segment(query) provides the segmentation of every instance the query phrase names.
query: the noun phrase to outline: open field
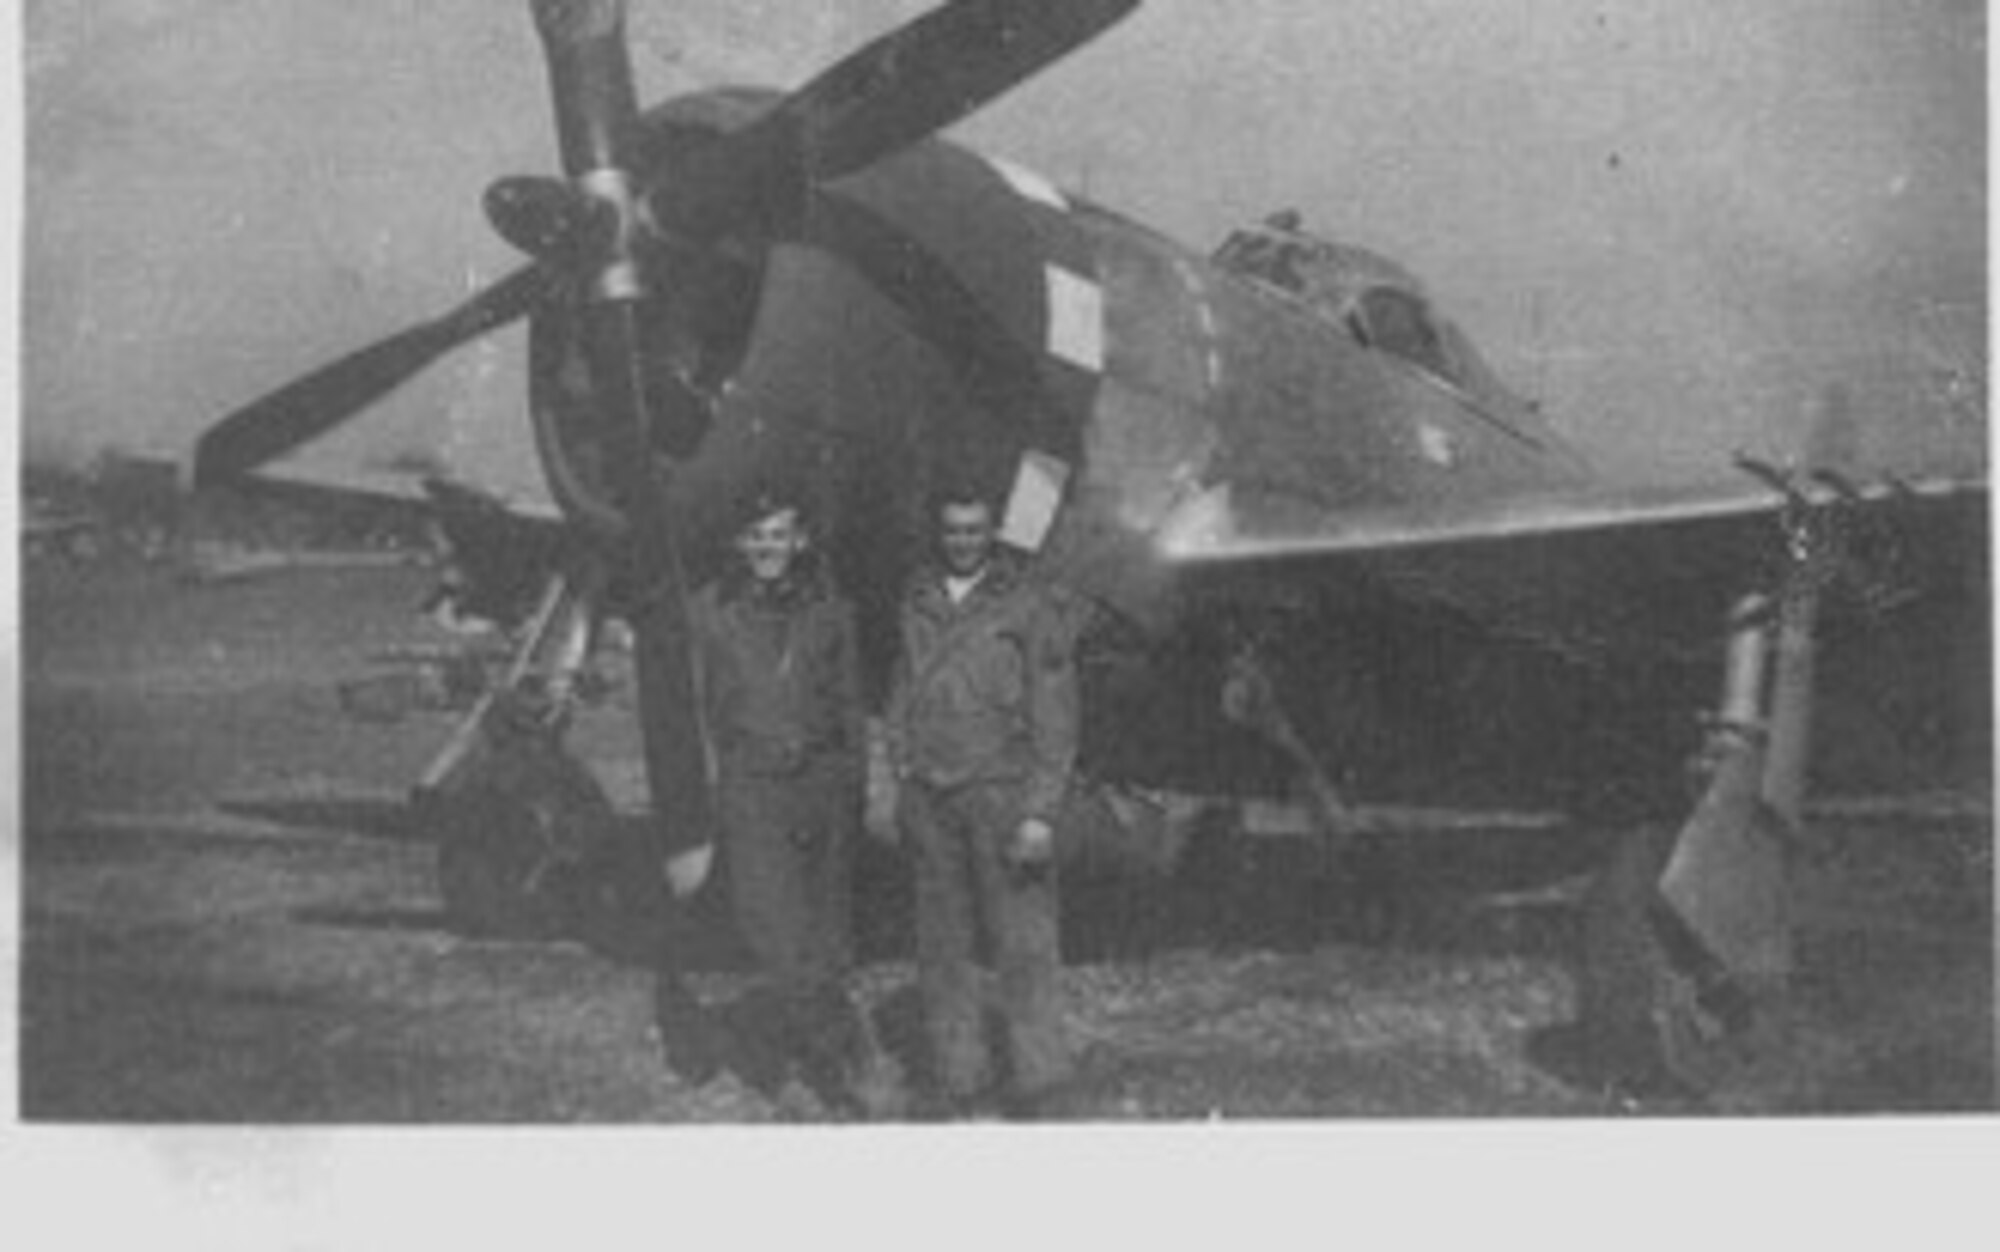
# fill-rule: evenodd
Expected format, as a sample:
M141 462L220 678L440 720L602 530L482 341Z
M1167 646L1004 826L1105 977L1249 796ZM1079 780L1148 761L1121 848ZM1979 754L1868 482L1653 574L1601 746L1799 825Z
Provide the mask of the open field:
M311 569L215 586L187 586L146 567L34 565L25 570L25 813L20 1000L21 1114L38 1122L756 1122L814 1117L814 1109L769 1102L733 1079L690 1090L659 1064L646 970L578 944L471 941L450 933L437 910L430 843L401 819L400 798L451 727L439 711L368 723L341 714L337 684L369 674L382 651L448 642L414 611L426 585L416 569ZM1824 832L1831 856L1803 874L1801 968L1781 1047L1747 1062L1707 1101L1638 1102L1566 1084L1529 1061L1531 1038L1570 1015L1575 920L1561 905L1503 912L1481 906L1475 879L1428 891L1425 857L1400 867L1396 924L1359 936L1334 907L1302 909L1283 866L1218 900L1194 883L1074 892L1071 1024L1088 1051L1090 1119L1538 1117L1993 1109L1993 893L1963 862L1967 849L1991 851L1988 812L1932 821L1866 815ZM908 1036L911 973L897 920L874 918L863 990L893 1044ZM631 745L617 697L580 734L597 767L629 790ZM742 982L725 941L717 940L696 981L719 997Z

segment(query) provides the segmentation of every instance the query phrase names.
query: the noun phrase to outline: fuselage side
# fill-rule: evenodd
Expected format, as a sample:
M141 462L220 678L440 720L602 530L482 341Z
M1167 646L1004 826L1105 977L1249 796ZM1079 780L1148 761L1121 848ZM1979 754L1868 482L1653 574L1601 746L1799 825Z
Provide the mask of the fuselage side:
M1464 342L1402 271L1361 251L1320 244L1305 258L1314 286L1300 294L1242 264L1218 264L1022 169L942 141L928 141L813 193L742 279L757 284L754 321L722 330L711 426L695 450L673 460L692 561L701 567L729 527L729 503L756 479L789 473L817 479L834 533L881 514L885 489L907 515L941 467L972 471L1004 494L1026 451L1061 466L1062 507L1038 543L1050 572L1146 621L1158 618L1175 578L1165 541L1180 530L1226 521L1263 530L1316 524L1344 509L1474 498L1575 481L1579 461L1477 361L1448 378L1371 336L1363 313L1373 305L1433 319L1445 345ZM685 142L703 128L736 126L762 105L757 93L719 91L676 101L648 115L651 143ZM560 439L543 441L554 492L574 512L591 505ZM564 353L543 350L537 408L546 411Z

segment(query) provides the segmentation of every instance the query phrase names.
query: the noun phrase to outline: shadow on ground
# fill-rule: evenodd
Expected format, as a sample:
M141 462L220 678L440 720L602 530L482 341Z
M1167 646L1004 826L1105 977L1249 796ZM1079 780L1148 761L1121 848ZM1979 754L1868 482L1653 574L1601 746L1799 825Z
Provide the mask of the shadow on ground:
M337 832L368 838L396 841L429 841L435 835L413 819L411 807L403 800L374 796L299 798L249 798L226 800L216 806L226 814L308 831Z

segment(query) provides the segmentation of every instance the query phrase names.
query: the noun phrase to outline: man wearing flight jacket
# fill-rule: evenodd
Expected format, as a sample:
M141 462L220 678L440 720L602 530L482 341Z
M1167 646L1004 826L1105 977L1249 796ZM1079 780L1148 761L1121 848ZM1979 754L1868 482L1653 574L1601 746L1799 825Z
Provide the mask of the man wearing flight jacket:
M977 960L982 947L995 965L1008 1050L1006 1103L1031 1116L1072 1077L1073 1062L1064 1034L1058 983L1060 964L1054 824L1068 786L1078 736L1078 699L1073 657L1074 607L1031 578L1018 560L996 547L996 506L975 491L959 490L934 500L938 562L915 578L900 609L901 655L889 708L890 745L900 785L897 811L916 882L918 965L927 1032L946 1109L963 1114L996 1090L997 1075L984 1043Z

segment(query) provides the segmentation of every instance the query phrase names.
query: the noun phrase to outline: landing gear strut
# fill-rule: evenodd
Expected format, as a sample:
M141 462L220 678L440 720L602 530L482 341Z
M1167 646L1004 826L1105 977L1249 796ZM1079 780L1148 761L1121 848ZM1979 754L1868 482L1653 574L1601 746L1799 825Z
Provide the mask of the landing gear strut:
M576 932L589 893L589 870L605 860L617 832L612 806L587 769L566 751L562 740L575 704L575 680L589 651L593 598L568 575L551 575L507 673L467 715L414 791L412 803L422 824L437 831L437 885L449 924L460 933L485 937L548 938Z
M1702 790L1684 826L1646 828L1627 837L1612 855L1586 903L1583 963L1578 986L1580 1041L1616 1085L1641 1093L1697 1094L1714 1090L1733 1066L1750 1059L1767 1027L1777 1020L1794 962L1786 864L1802 818L1811 715L1815 626L1828 557L1821 517L1797 501L1787 520L1789 557L1779 597L1749 596L1732 607L1722 700L1692 770Z

